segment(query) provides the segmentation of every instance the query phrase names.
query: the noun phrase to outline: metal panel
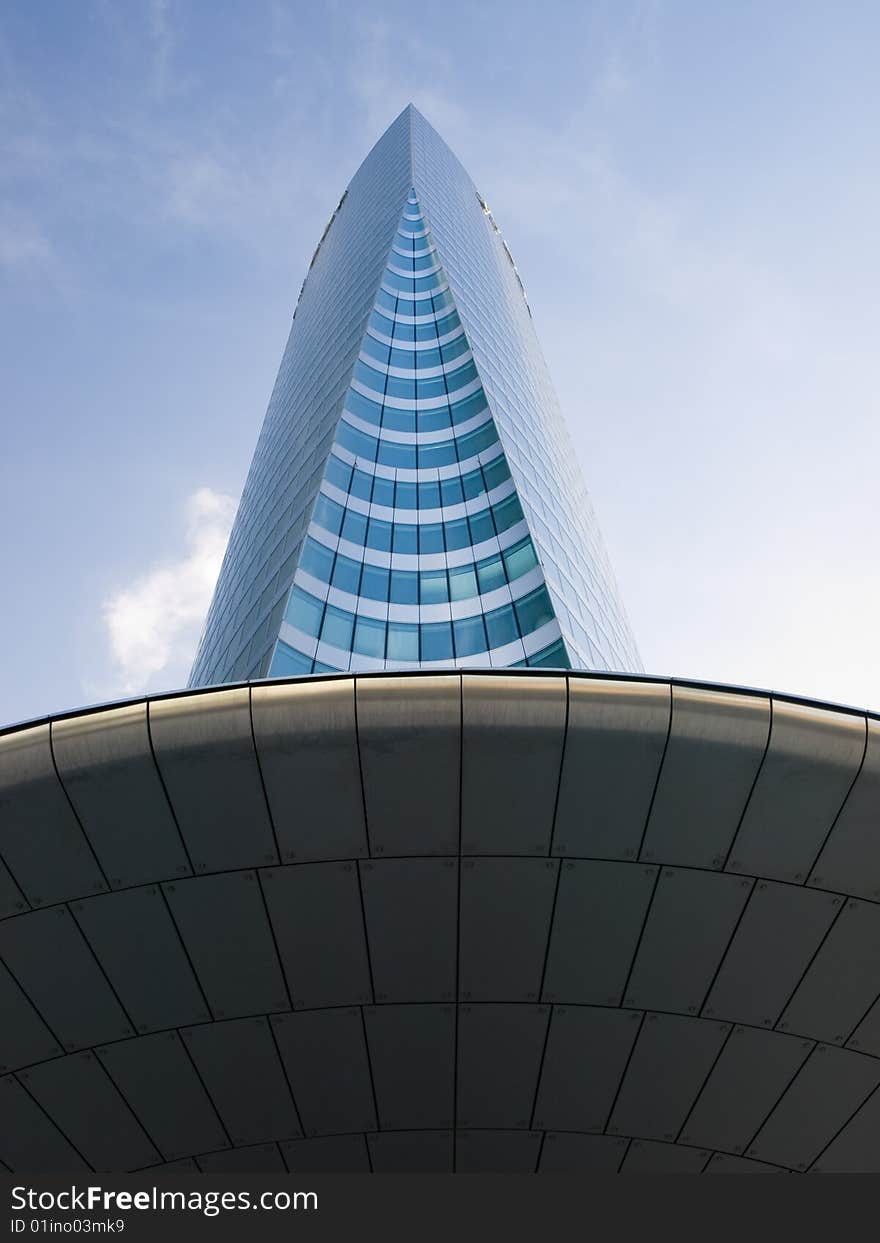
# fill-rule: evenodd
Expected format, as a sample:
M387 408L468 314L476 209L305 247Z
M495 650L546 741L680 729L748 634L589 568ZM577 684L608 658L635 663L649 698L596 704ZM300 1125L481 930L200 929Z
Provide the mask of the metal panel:
M356 686L358 729L370 842L372 854L452 854L458 852L459 832L461 680L457 674L413 678L391 677L371 680L359 678Z
M28 907L22 893L5 864L0 859L0 919L23 912Z
M569 712L553 848L553 854L633 859L639 850L667 736L671 709L670 685L569 678Z
M510 1005L465 1005L460 1008L458 1032L457 1107L457 1127L527 1128L530 1122L549 1019L549 1007Z
M453 1119L453 1075L455 1018L452 1006L430 1005L369 1007L365 1012L367 1037L381 1127L386 1129L450 1127Z
M218 1118L176 1031L147 1036L102 1047L96 1051L105 1069L166 1161L186 1155L227 1147L229 1143Z
M505 858L468 860L462 863L460 905L460 958L459 979L460 997L464 1000L533 1001L539 997L559 862L539 859Z
M648 1014L643 1024L608 1127L608 1131L650 1138L672 1140L676 1137L730 1031L728 1024L678 1016Z
M36 907L105 890L108 886L57 777L51 752L49 724L0 736L0 850L14 878L31 905Z
M140 1032L209 1020L210 1016L161 893L157 887L151 886L96 897L72 904L74 916L117 994Z
M190 879L163 886L172 913L199 978L199 982L216 1017L221 1018L278 1011L288 1008L285 986L256 872L248 871Z
M206 1088L233 1143L238 1146L275 1139L296 1138L301 1135L300 1123L278 1052L266 1020L262 1018L248 1018L188 1028L181 1033L191 1056Z
M706 1002L703 1014L768 1027L773 1026L840 908L841 899L795 886L760 881L755 886L739 926Z
M468 675L462 685L462 852L467 853L514 854L548 854L552 830L564 738L566 714L566 682L561 677L529 678L527 688L518 677Z
M333 863L292 865L262 872L263 887L279 950L296 1008L316 1008L328 1005L345 1005L372 1000L356 863Z
M645 837L643 858L707 868L722 866L735 834L765 750L770 726L770 703L767 697L732 694L673 685L671 730Z
M880 1082L880 1063L875 1059L821 1044L808 1059L792 1084L749 1148L747 1155L800 1170L806 1168L821 1152Z
M534 1173L543 1136L538 1132L529 1132L478 1130L457 1132L455 1139L455 1168L458 1173Z
M808 875L860 766L866 747L866 717L774 700L770 739L762 767L731 850L730 869L798 882Z
M84 1053L51 1061L19 1074L28 1090L97 1171L123 1171L159 1163L162 1158L93 1053Z
M751 891L753 882L729 875L698 870L663 868L659 880L627 990L626 1005L640 1008L698 1013Z
M62 1049L26 996L7 969L0 964L0 1046L0 1073L62 1054Z
M880 824L880 720L868 717L866 751L862 767L810 877L810 883L875 899L880 898L880 852L877 847Z
M52 723L51 740L58 771L73 806L89 834L89 838L113 887L133 885L190 873L191 869L153 759L148 731L146 703L139 703L70 718Z
M630 1140L603 1135L590 1135L571 1133L550 1133L545 1136L538 1172L543 1173L616 1173L626 1152Z
M66 1173L85 1171L90 1167L14 1076L8 1075L0 1079L0 1158L13 1172Z
M0 924L0 955L27 996L66 1049L70 1051L97 1043L135 1034L71 915L64 906L28 914Z
M373 1173L411 1173L426 1172L430 1173L451 1172L453 1168L453 1135L451 1131L405 1131L392 1134L382 1133L367 1135Z
M253 727L269 805L284 860L354 858L368 854L355 720L354 679L252 687Z
M216 1174L243 1174L248 1173L285 1174L287 1170L277 1144L269 1143L226 1150L199 1156L196 1162L203 1173Z
M702 1172L711 1155L710 1151L704 1149L687 1147L677 1144L635 1139L630 1144L620 1170L621 1173L682 1174L696 1174Z
M704 1173L709 1174L777 1174L790 1172L777 1166L744 1158L717 1153L705 1168Z
M377 1125L371 1088L370 1070L360 1009L336 1007L328 1010L276 1016L271 1020L274 1034L298 1107L307 1136L374 1129Z
M640 1013L633 1011L586 1007L554 1007L535 1111L535 1128L595 1132L603 1130L639 1027Z
M852 900L846 903L783 1014L779 1027L841 1045L860 1022L880 992L880 905Z
M373 980L377 1001L407 1001L452 1000L455 991L457 932L458 868L456 860L420 859L384 860L360 865Z
M288 1169L292 1173L370 1173L369 1157L365 1137L358 1134L318 1138L306 1140L281 1142L280 1147Z
M878 999L868 1011L848 1042L849 1047L880 1057L880 999Z
M248 867L279 862L253 741L248 687L149 702L149 722L156 758L196 872Z
M619 1004L657 878L657 867L607 861L567 861L562 864L543 994L544 999L569 1003Z
M811 1171L817 1173L880 1173L880 1092L875 1090L853 1117L818 1158Z
M768 1116L798 1071L813 1047L814 1042L754 1028L736 1027L732 1033L683 1127L682 1142L722 1149L735 1153L742 1152Z

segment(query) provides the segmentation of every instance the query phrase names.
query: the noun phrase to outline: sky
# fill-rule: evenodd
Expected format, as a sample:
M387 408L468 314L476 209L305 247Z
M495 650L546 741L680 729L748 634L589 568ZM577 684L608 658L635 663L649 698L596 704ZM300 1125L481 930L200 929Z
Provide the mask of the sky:
M306 269L340 193L385 127L412 100L457 153L487 200L516 260L648 673L761 687L880 710L879 322L880 316L879 7L872 1L544 0L428 5L271 0L7 0L0 12L0 424L0 723L184 684Z

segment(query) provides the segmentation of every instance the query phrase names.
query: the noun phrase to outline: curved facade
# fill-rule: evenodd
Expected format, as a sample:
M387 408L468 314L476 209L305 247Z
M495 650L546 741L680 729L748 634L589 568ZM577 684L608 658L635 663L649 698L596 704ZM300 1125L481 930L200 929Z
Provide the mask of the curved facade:
M486 204L455 157L418 112L409 106L386 132L354 177L324 234L306 279L191 677L194 686L252 677L412 668L551 666L637 671L640 663L582 481L576 469L516 269Z
M0 735L1 1160L10 1171L335 1170L826 1172L880 1169L880 717L753 692L648 679L526 671L310 678L156 697L16 727Z

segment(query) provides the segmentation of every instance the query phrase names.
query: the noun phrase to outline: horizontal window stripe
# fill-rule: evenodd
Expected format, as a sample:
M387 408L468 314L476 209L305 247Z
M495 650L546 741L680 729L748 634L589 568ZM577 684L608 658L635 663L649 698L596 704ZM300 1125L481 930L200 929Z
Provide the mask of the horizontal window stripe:
M427 509L390 507L373 503L347 493L325 479L321 482L320 491L341 505L368 516L378 517L382 520L406 526L457 520L466 516L481 513L499 501L504 499L515 491L514 479L509 478L488 493L484 492L471 500L450 505Z
M393 552L389 553L365 547L337 536L314 521L310 523L307 534L333 551L337 551L355 561L387 568L409 570L460 568L505 551L530 533L525 518L500 534L475 545L436 554L406 554Z
M404 368L383 363L380 359L362 351L359 355L359 360L376 371L396 378L407 379L419 379L424 380L450 374L473 361L472 351L468 350L446 363L434 366L422 368ZM394 348L399 349L401 344L397 343Z
M500 456L503 451L500 441L496 442L470 458L441 467L415 468L392 467L354 454L337 442L332 446L332 453L343 461L369 474L388 479L396 478L402 482L425 482L462 477L482 465L488 465Z
M480 377L476 376L473 380L459 388L444 395L428 398L407 398L393 397L369 388L359 380L352 380L351 387L354 391L373 401L395 409L406 410L428 410L441 408L445 405L459 401L477 392L482 386Z
M381 333L371 325L367 328L367 335L386 346L416 352L433 349L447 345L464 335L464 328L460 325L451 331L435 338L423 341L403 341L399 338L394 338Z
M344 408L341 419L350 426L379 441L404 445L430 445L453 444L455 440L465 436L491 421L492 417L488 407L463 423L434 431L418 432L408 432L376 427ZM441 409L445 402L439 406L435 405L429 408ZM419 406L420 410L428 407ZM386 400L386 406L391 404Z

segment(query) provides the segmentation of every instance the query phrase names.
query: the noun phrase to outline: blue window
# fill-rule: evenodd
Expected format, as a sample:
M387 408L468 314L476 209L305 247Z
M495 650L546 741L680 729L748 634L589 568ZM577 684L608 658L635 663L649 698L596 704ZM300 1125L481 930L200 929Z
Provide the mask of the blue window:
M352 473L352 467L332 454L328 457L325 472L326 480L346 493L349 489Z
M498 532L500 533L522 520L523 512L518 498L515 493L495 505L492 510Z
M452 403L452 420L455 425L464 423L482 413L488 407L482 390L468 397Z
M432 321L431 323L416 325L414 339L418 341L424 341L435 340L437 336L437 327ZM415 313L422 314L432 314L431 304L427 303L428 310Z
M450 427L449 409L447 405L435 409L417 411L417 431L422 432L443 430ZM423 396L420 383L419 390L419 396Z
M414 283L416 292L426 292L436 288L439 282L440 273L434 273L429 276L416 278Z
M439 397L445 397L446 391L446 385L442 375L436 377L418 378L417 387L417 395L419 399L427 399Z
M408 555L418 555L418 529L414 523L395 523L393 534L393 552Z
M373 489L372 500L374 504L382 505L391 508L394 506L394 480L376 476Z
M384 393L385 383L385 374L374 369L359 359L354 366L354 378L371 390L379 394Z
M460 320L456 311L441 318L437 323L436 327L437 335L441 337L447 335L460 326Z
M419 604L419 576L417 572L396 569L391 572L390 595L391 602L402 604Z
M367 546L379 551L391 551L391 545L392 523L380 519L370 518L367 536Z
M373 476L355 468L352 478L349 490L350 494L366 501L370 501L373 483Z
M506 578L501 557L497 555L477 562L476 568L481 595L506 584Z
M512 606L508 604L485 615L485 621L488 635L489 649L495 649L501 647L519 638L517 627Z
M384 336L392 337L395 327L394 321L382 314L375 309L370 315L369 325Z
M386 395L397 398L403 398L411 400L415 399L416 395L416 383L415 379L406 379L389 375L387 386Z
M448 591L446 570L428 570L420 572L420 603L425 604L431 604L448 602Z
M458 657L471 655L488 650L482 614L471 618L457 620L453 622L455 650Z
M486 488L489 492L510 478L510 472L505 456L501 454L489 464L483 467L486 484Z
M452 629L450 623L446 622L424 624L420 627L421 633L421 661L429 661L452 660L453 656L452 635Z
M414 482L406 482L398 480L396 487L395 501L394 502L396 508L409 509L415 509L417 505L418 485Z
M381 419L381 399L377 401L367 397L351 388L346 396L345 407L351 413L372 425L379 426ZM382 389L377 390L381 393Z
M325 604L296 586L292 590L285 614L285 617L289 624L314 637L318 636Z
M388 595L389 570L384 567L375 566L365 563L363 567L360 594L364 597L376 600L387 601Z
M416 300L413 304L412 315L417 316L433 315L434 311L432 301L429 297L427 300ZM436 332L432 323L431 328L431 337Z
M462 481L465 499L471 500L484 493L485 489L483 473L478 469L467 473L462 477Z
M397 322L393 325L393 339L396 343L401 341L408 342L412 342L416 340L416 325ZM387 335L392 336L390 330Z
M377 440L359 429L353 427L343 419L338 425L337 438L339 445L347 449L353 454L370 461L374 461L376 457Z
M447 374L447 383L449 391L453 393L468 384L478 377L473 361L469 360L464 364ZM476 393L474 397L482 397L482 393ZM485 398L483 402L481 409L485 407ZM468 397L467 401L473 400Z
M318 525L337 536L341 530L344 512L343 507L319 492L311 519Z
M376 299L377 307L395 312L397 304L397 298L392 294L387 293L385 290L380 289Z
M537 563L537 558L531 540L526 538L504 552L503 555L508 581L513 581L534 568Z
M461 477L456 476L449 479L445 479L441 481L441 489L442 505L447 506L462 503L464 498L463 494Z
M402 410L386 405L383 409L382 428L394 431L400 431L411 433L416 432L416 412L412 410Z
M444 363L450 362L464 353L469 349L469 344L465 335L463 334L441 347L442 353L442 358Z
M494 537L495 529L489 509L485 509L469 516L471 536L471 542L476 545Z
M470 546L470 537L467 519L463 517L446 523L445 528L446 547L450 550L457 550Z
M419 625L391 621L388 627L388 637L387 656L389 660L418 662L419 656Z
M387 365L389 360L390 347L382 342L376 340L368 334L364 338L362 344L362 351L383 364Z
M520 629L523 634L530 633L554 618L552 606L546 588L541 587L515 602L515 607Z
M379 451L378 460L380 464L399 468L416 469L416 446L400 444L390 441L379 441Z
M325 612L321 634L321 641L345 650L350 650L354 618L352 614L336 607L328 604Z
M556 643L529 657L526 662L527 666L536 667L565 668L571 667L565 646L562 640L558 640Z
M456 461L456 452L454 443L448 442L437 445L419 445L418 462L420 469L450 465Z
M383 283L391 288L408 292L413 292L413 278L408 276L401 276L393 272L386 271L383 276Z
M354 595L358 595L361 572L361 563L339 554L336 559L333 572L332 585L338 589Z
M293 676L312 673L312 660L280 640L273 657L268 676L277 677Z
M358 615L355 626L353 650L362 655L378 658L384 658L386 623L379 620Z
M454 601L472 598L478 594L477 579L473 565L449 568L450 598Z
M310 537L305 540L300 564L303 570L326 583L330 582L334 558L333 552Z
M352 509L346 509L342 530L342 538L363 546L366 538L367 522L366 516Z
M441 355L439 349L434 348L418 351L415 356L416 361L415 364L418 369L423 370L441 365Z
M439 482L432 481L418 483L418 508L421 510L439 508L441 504L441 495Z
M422 555L444 552L443 523L428 523L419 525L419 550Z
M390 365L402 369L415 369L415 355L413 351L395 347L391 351Z

